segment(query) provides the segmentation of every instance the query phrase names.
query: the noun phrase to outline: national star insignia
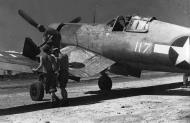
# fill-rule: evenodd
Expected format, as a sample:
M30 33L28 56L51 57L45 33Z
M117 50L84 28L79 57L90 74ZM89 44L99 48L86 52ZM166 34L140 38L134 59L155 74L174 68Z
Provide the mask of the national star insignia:
M183 46L184 47L171 46L178 54L178 56L176 60L175 65L177 65L184 61L185 61L190 64L190 41L189 37L188 37Z

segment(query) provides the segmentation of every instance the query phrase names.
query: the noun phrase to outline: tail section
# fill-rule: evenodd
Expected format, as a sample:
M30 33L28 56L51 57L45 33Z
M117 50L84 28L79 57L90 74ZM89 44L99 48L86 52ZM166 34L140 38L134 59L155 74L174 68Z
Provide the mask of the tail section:
M35 44L31 38L26 37L25 40L23 51L22 55L29 58L34 60L36 57L36 56L40 54L40 48Z

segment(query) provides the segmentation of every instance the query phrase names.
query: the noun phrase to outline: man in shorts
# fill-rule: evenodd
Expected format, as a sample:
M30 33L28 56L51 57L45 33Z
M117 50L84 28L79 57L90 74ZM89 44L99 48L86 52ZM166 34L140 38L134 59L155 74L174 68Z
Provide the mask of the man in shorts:
M46 80L45 84L46 86L46 90L48 90L48 91L51 95L51 101L53 102L58 101L59 98L56 96L55 92L57 91L56 87L56 83L57 77L55 72L57 68L56 67L57 62L56 62L55 58L51 55L51 47L48 45L47 45L43 47L43 52L44 52L42 56L40 58L40 62L38 67L33 69L33 71L39 71L41 68L44 75L45 73Z

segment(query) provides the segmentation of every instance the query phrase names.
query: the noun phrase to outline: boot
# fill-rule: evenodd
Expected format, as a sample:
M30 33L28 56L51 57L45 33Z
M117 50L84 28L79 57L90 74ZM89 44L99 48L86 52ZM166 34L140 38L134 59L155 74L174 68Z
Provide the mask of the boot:
M55 106L59 104L60 100L56 95L55 93L51 93L51 100L52 106Z

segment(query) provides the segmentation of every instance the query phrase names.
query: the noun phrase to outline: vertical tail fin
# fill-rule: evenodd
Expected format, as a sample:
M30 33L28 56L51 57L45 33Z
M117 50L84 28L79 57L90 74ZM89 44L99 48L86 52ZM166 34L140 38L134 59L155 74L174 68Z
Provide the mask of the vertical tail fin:
M35 57L40 54L40 48L33 42L31 38L26 37L25 40L24 46L22 54L23 56L28 57L32 59L33 59L37 58Z

